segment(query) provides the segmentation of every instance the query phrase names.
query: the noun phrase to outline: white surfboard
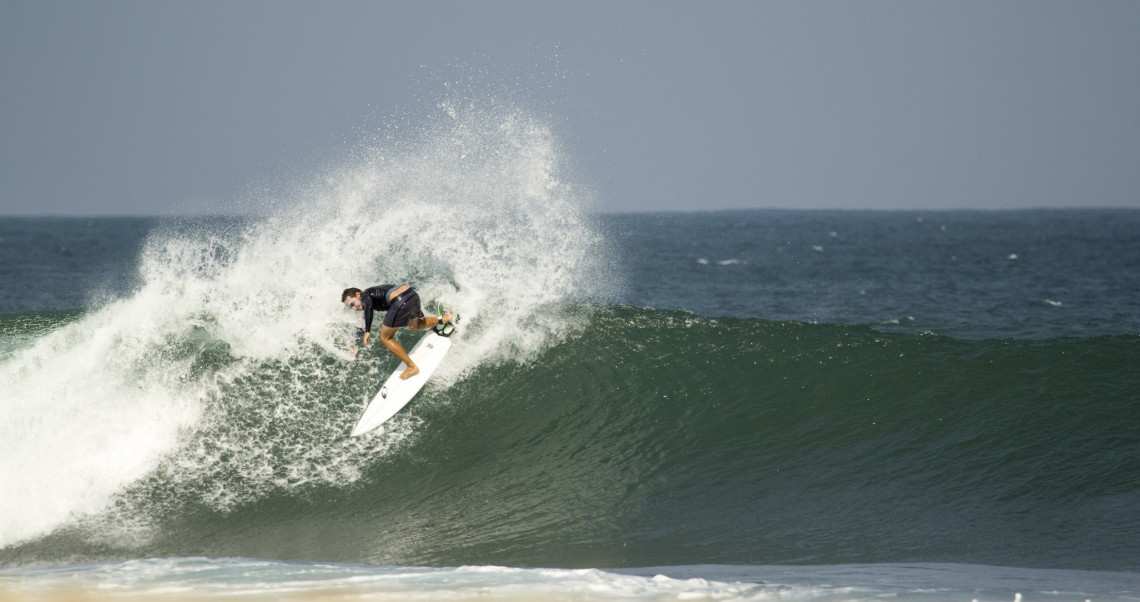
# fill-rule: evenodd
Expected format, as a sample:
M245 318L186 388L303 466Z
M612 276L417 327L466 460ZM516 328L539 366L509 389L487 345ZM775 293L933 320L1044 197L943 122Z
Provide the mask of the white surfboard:
M365 410L352 432L352 436L359 436L380 426L401 410L419 392L442 361L452 344L452 337L458 336L458 326L451 337L444 337L431 330L426 331L409 353L410 358L419 368L419 373L405 380L399 377L408 368L404 362L389 376ZM458 315L454 322L458 325Z

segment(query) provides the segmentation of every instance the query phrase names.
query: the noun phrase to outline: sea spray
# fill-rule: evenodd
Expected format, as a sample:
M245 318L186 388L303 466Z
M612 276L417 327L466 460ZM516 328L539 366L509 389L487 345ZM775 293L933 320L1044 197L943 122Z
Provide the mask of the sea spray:
M8 358L0 368L5 413L0 547L49 532L70 521L93 539L123 546L115 531L197 506L225 511L278 492L351 484L368 464L408 437L419 423L410 412L373 437L351 439L346 433L381 375L396 362L376 346L353 359L347 350L360 317L336 302L343 287L408 282L417 287L423 300L478 317L464 326L479 334L456 347L421 401L447 404L446 388L486 362L523 362L581 323L558 309L567 298L603 290L601 241L585 212L589 196L563 178L558 143L547 125L518 108L498 106L492 109L444 104L417 131L399 139L381 137L312 180L265 202L273 209L261 218L230 222L172 223L151 233L139 260L140 287L126 298L100 308ZM406 344L418 335L401 333Z

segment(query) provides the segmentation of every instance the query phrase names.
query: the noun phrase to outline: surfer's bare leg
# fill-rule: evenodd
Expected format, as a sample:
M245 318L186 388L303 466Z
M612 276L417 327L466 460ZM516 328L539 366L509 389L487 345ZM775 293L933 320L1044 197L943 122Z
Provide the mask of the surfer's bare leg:
M399 330L397 327L381 326L380 340L389 351L408 366L406 370L401 374L401 379L405 380L417 374L419 370L403 347L394 337Z
M440 322L447 323L451 321L451 313L450 310L444 313L442 318L431 317L419 318L413 318L409 320L409 329L415 331L427 329L435 327Z

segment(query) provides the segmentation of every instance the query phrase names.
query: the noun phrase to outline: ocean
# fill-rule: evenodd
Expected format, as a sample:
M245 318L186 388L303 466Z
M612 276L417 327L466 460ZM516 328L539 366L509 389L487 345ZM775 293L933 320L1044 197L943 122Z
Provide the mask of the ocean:
M598 213L547 128L533 121L461 119L422 138L362 154L309 183L268 192L258 211L242 217L0 217L0 599L751 600L1140 600L1140 210L907 211L755 211L622 214ZM476 315L424 392L382 429L354 439L348 432L396 361L379 347L350 351L361 316L338 303L342 288L412 282L428 306Z

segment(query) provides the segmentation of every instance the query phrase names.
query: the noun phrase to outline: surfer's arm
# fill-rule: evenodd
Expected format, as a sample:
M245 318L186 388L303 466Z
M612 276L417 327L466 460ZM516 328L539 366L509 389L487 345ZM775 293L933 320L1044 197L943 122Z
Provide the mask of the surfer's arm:
M370 340L372 322L374 313L373 308L371 303L365 303L363 312L364 314L364 333L362 341L362 346L367 347Z

